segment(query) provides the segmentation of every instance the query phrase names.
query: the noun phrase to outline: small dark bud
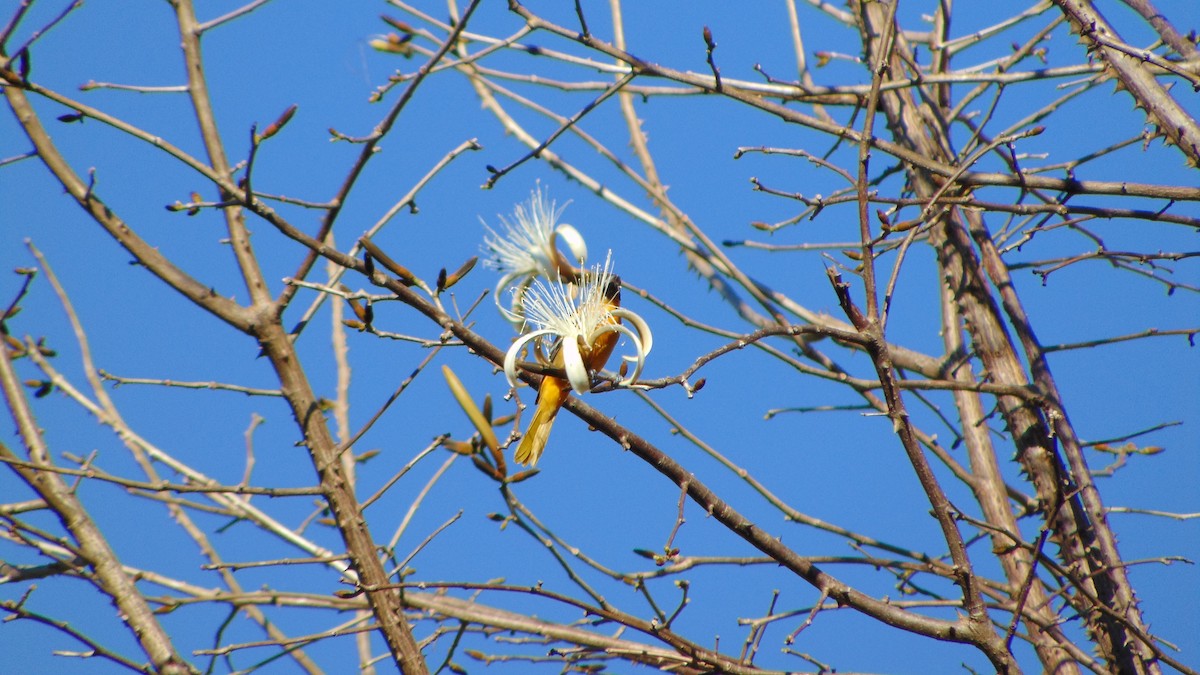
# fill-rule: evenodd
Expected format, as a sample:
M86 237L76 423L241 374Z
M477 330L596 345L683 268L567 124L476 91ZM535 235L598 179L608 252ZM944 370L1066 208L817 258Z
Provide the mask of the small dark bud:
M467 261L457 270L448 276L444 281L444 285L439 286L444 290L451 288L461 280L465 275L471 271L477 262L478 257L474 256Z
M295 103L288 108L271 124L263 131L261 135L257 136L258 141L266 140L276 134L292 119L298 108Z
M17 64L17 71L22 80L26 80L31 70L30 56L28 49L22 49L15 57Z
M396 18L385 15L381 15L381 19L391 27L403 33L412 33L414 30L411 25Z
M508 483L516 483L521 482L540 473L540 469L532 468L516 473L505 481Z

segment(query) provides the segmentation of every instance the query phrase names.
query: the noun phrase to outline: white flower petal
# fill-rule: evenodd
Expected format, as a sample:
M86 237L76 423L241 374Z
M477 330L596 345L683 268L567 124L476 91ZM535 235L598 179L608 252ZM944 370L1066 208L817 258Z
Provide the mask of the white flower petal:
M558 338L552 334L547 334L552 336L550 348L548 350L544 344L546 335L542 335L535 339L533 345L535 361L544 366L553 366L552 359L549 354L553 353Z
M645 365L645 357L646 353L643 349L640 341L634 340L635 347L637 348L637 353L634 370L632 374L621 383L625 385L629 386L637 382Z
M587 249L586 244L581 234L572 225L566 224L562 224L556 228L555 233L562 238L573 257L571 261L574 265L582 265L587 257Z
M512 387L516 387L518 383L516 373L516 360L526 344L549 333L549 331L542 330L532 332L522 336L516 340L506 353L503 366L506 377L508 382Z
M519 277L519 283L509 283L508 288L512 297L510 310L498 304L501 314L521 332L528 322L524 305L524 298L534 278L530 276Z
M499 281L493 293L494 301L496 305L510 321L514 320L509 311L504 307L501 300L501 294L512 287L515 281L525 275L515 272L508 272ZM514 295L513 307L516 307L518 303Z
M611 311L612 315L626 320L633 325L638 334L638 338L646 356L651 352L653 342L652 334L647 322L639 315L627 309L622 308L618 308Z
M643 368L647 352L639 336L632 330L624 325L616 324L610 324L598 330L594 337L599 337L600 334L607 333L616 332L629 337L635 348L636 352L636 357L622 357L625 359L634 362L635 366L633 374L629 377L621 381L620 384L628 386L634 383L639 376Z
M572 388L576 393L581 394L587 393L591 388L591 379L579 349L578 339L572 338L565 338L561 344L564 368Z

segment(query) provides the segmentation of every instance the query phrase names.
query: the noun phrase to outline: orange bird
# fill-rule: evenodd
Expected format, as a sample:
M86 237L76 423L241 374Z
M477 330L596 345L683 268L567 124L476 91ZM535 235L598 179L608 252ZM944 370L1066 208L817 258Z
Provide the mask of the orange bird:
M554 351L549 365L560 370L567 370L567 358L564 353L577 351L564 343L568 340L573 341L586 372L589 386L592 374L603 369L613 352L622 333L629 329L615 330L610 327L620 325L621 317L627 310L613 312L619 309L621 300L621 286L619 278L610 275L601 300L597 305L594 323L579 334L565 335ZM545 375L539 388L534 416L514 455L514 459L518 464L535 465L545 449L554 420L574 387L578 393L582 393L580 383L550 375ZM582 305L586 305L590 299L584 299Z

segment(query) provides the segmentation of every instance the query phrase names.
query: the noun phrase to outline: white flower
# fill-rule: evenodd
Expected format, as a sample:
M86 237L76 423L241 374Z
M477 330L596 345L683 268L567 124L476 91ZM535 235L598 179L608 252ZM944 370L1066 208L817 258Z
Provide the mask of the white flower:
M502 276L494 293L495 303L507 314L523 317L522 304L524 293L534 279L540 276L553 280L561 279L563 274L583 264L587 256L586 245L580 233L569 224L555 224L566 206L556 209L556 203L543 193L539 184L526 202L516 205L511 220L500 216L505 231L502 235L488 226L489 235L485 238L484 249L488 257L485 264L501 272ZM505 310L500 301L502 291L512 288L513 301L511 310ZM573 258L569 261L557 248L560 237Z
M622 335L631 339L637 356L625 358L635 363L632 375L620 384L629 385L636 381L652 346L652 336L647 323L635 313L620 307L620 280L612 274L611 251L602 267L598 265L585 272L579 284L537 278L524 291L524 312L520 317L528 330L507 351L503 368L511 386L516 386L516 361L519 354L532 342L534 356L542 365L564 369L572 390L580 394L590 391L592 375L603 368ZM633 328L621 324L626 320Z

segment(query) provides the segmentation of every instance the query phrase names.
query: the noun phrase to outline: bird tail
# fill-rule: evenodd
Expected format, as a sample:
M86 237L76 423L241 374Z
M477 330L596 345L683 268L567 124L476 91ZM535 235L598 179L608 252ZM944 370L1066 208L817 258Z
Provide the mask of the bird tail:
M534 466L544 451L554 421L559 410L569 395L569 387L566 382L560 382L547 375L539 392L535 414L514 455L514 460L520 464Z

